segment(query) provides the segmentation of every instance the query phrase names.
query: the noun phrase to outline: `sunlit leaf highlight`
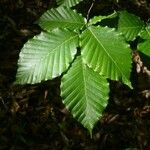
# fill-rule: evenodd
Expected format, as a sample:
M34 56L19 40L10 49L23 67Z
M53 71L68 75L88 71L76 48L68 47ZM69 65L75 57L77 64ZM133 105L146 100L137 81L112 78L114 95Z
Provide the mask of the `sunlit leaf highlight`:
M86 128L89 130L90 134L92 134L92 130L95 124L100 118L102 115L103 110L104 110L107 105L108 101L109 85L107 81L104 77L99 75L98 73L93 71L93 70L83 63L82 58L80 55L75 61L72 65L72 66L69 70L66 75L63 76L61 83L61 95L63 99L63 102L67 108L71 111L72 115Z

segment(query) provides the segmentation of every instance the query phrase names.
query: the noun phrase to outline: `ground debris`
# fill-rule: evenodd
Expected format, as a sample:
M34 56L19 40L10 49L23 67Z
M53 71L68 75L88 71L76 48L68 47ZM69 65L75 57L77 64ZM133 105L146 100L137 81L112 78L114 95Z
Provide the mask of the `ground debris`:
M74 149L85 150L122 150L128 147L137 147L141 150L149 150L150 128L149 130L150 123L149 119L150 115L150 101L149 103L150 93L147 83L147 78L143 78L143 74L148 75L149 71L143 64L138 55L134 55L134 59L136 66L136 71L138 72L137 91L132 91L122 84L114 81L110 81L111 92L108 106L105 111L101 120L97 124L93 132L93 139L91 139L86 129L85 129L71 116L69 111L64 106L61 102L59 84L60 86L60 79L58 78L53 81L49 81L34 85L13 85L17 68L17 62L20 50L25 42L30 38L40 33L41 31L40 27L34 23L36 19L40 17L42 13L56 4L54 0L1 0L0 3L0 28L0 103L0 150L10 149L11 150L45 150L49 149L54 150L70 150ZM141 13L141 16L145 17L144 13L150 12L147 6L149 6L148 2L144 1L144 2L138 0L131 2L135 5L129 5L129 2L121 0L111 2L106 0L104 5L101 4L105 1L101 0L98 6L104 13L107 6L107 10L112 9L116 7L120 8L136 6L137 14ZM142 6L142 10L146 7L145 12L140 12L138 11ZM94 10L95 12L98 8Z

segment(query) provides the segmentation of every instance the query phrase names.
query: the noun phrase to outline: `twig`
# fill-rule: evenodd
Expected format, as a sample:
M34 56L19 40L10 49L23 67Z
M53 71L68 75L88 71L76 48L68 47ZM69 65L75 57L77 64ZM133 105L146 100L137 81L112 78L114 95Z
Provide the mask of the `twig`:
M93 0L91 5L87 13L87 23L89 20L89 16L92 9L94 5L95 1L96 0Z

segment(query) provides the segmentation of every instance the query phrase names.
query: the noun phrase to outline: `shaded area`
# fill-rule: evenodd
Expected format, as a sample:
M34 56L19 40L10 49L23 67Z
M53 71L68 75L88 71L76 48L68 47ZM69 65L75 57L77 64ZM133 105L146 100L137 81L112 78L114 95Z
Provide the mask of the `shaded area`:
M13 85L13 81L15 80L15 76L20 49L27 40L37 34L42 30L34 23L39 16L48 9L56 5L53 0L46 1L42 0L1 0L0 3L0 149L23 150L29 149L32 150L45 150L49 149L56 150L74 150L78 149L82 150L122 150L128 147L136 147L142 150L146 150L150 149L149 145L150 135L150 119L149 121L150 113L150 104L149 99L145 97L143 91L149 90L150 86L146 86L149 82L149 78L142 75L135 75L135 72L132 73L134 78L135 90L131 90L122 84L111 81L110 87L111 89L110 97L108 106L105 111L101 120L97 124L93 132L93 139L90 139L89 133L77 121L73 119L69 112L65 108L61 101L59 85L60 85L60 78L35 85ZM142 19L147 20L150 15L150 5L148 2L139 0L127 1L108 0L106 3L104 0L100 0L96 2L94 9L91 12L91 16L98 14L106 14L114 10L114 9L119 10L125 9L140 16ZM79 11L83 9L85 17L90 5L90 1L87 5L84 1L81 6L78 6Z

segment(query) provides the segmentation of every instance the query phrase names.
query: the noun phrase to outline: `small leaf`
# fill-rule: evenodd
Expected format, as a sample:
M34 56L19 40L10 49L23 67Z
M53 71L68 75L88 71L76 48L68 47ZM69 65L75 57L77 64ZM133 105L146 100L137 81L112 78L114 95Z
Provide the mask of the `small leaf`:
M41 82L42 80L46 80L54 78L61 75L61 73L65 71L68 68L70 61L71 63L77 51L76 47L78 46L78 34L71 32L67 30L56 29L51 32L47 33L43 32L40 35L36 36L32 39L27 42L22 49L18 63L18 67L16 79L16 83L23 84L27 83L31 83L32 84Z
M105 27L97 27L91 26L81 34L81 54L83 57L85 63L90 67L91 67L100 74L105 76L113 80L120 80L124 82L126 84L131 87L130 79L131 65L131 53L129 48L127 44L122 36L112 29Z
M150 40L150 24L148 24L145 29L140 32L140 34L141 38Z
M144 25L143 21L140 20L140 18L134 15L129 13L126 11L121 11L119 14L119 20L118 27L118 31L122 33L125 37L127 41L131 41L134 40L143 27Z
M57 4L62 6L71 7L75 6L76 5L82 1L84 0L56 0Z
M117 17L117 13L115 12L112 13L112 14L105 16L96 16L89 20L88 26L89 25L93 25L97 23L102 21L104 19L109 19Z
M150 39L145 41L144 42L139 44L138 46L138 50L145 54L145 55L150 56Z
M41 28L45 29L43 30L48 30L48 31L58 27L59 28L67 28L73 30L80 29L83 25L84 27L85 23L84 18L75 11L72 10L72 9L64 7L59 7L57 8L53 8L50 10L49 10L42 15L38 21L39 24Z
M150 56L150 25L149 25L144 29L146 30L143 30L140 34L141 38L145 39L144 40L143 42L138 45L138 50L139 50L146 55Z
M72 66L65 76L63 76L61 83L61 95L63 99L63 102L67 108L71 111L72 115L81 123L83 124L83 126L89 130L90 134L92 134L92 130L95 124L100 118L102 115L103 110L104 110L107 105L108 101L109 86L107 80L103 77L98 74L84 64L82 60L81 56L79 56L72 65Z

